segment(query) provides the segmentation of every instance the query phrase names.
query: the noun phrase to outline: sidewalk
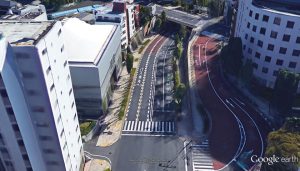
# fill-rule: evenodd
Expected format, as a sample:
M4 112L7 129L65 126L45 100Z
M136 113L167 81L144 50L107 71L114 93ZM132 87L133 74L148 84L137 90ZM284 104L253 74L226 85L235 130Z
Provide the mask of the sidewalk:
M96 145L102 147L106 147L111 145L116 142L119 138L121 134L122 128L122 120L119 120L118 116L120 109L120 105L123 99L123 94L128 84L129 76L131 76L127 73L126 66L124 66L121 72L120 79L117 84L117 87L113 92L111 100L112 104L108 107L108 113L104 120L103 124L101 125L104 125L105 129L102 128Z
M110 146L116 142L117 142L121 135L124 120L119 120L118 116L120 109L120 104L121 104L124 97L123 95L128 84L128 81L130 76L127 72L126 66L123 66L120 77L120 79L117 83L118 87L113 92L111 100L112 104L108 107L108 113L103 122L102 125L104 125L105 129L103 128L101 129L99 137L96 146L105 147L106 147ZM144 39L145 42L148 38L150 41L140 54L138 53L138 49L133 53L134 59L133 68L138 68L139 66L140 60L141 58L148 46L156 36L157 35L151 35L153 36ZM132 79L135 80L135 78Z
M192 115L193 121L193 126L194 128L193 133L193 137L201 137L205 136L203 133L203 120L197 108L196 107L200 99L198 96L197 98L198 94L196 88L196 83L194 67L194 63L193 59L192 52L191 48L198 36L193 36L193 38L189 41L187 53L188 61L189 87L190 103L190 111Z

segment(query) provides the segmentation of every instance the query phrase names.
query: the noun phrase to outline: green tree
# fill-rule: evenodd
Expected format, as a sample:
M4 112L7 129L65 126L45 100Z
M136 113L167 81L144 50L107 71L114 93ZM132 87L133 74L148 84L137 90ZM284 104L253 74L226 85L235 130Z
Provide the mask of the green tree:
M224 1L218 0L210 0L209 2L208 0L207 6L208 4L209 11L211 16L216 17L220 16L224 13L222 13L224 8Z
M65 4L67 2L64 0L42 0L41 2L44 4L47 9L52 9L57 10L59 9L61 5Z
M265 154L266 157L270 157L274 155L277 157L284 157L286 158L294 156L298 158L299 159L300 157L300 144L299 146L300 138L300 118L287 118L283 127L276 131L269 133L268 138L268 142ZM268 165L267 163L263 163L262 166L261 171L271 171L269 170L276 171L288 170L291 171L297 171L299 166L300 166L300 161L298 160L299 161L293 162L277 162L272 165Z
M126 60L126 68L128 73L130 73L133 66L133 55L130 53L128 53Z
M184 39L186 35L187 31L186 27L182 25L180 25L179 35L181 39Z
M230 39L228 45L224 46L221 51L221 58L224 65L224 70L231 74L236 75L239 73L242 66L242 42L240 38L239 37L235 37Z
M143 26L147 24L151 19L151 10L149 8L142 6L141 5L140 14L139 12L140 22L142 26Z
M274 102L280 112L286 115L287 114L290 112L292 105L295 99L296 94L299 81L299 74L294 73L286 70L279 70L276 80L274 89L273 98Z
M165 11L162 11L161 16L160 16L163 26L166 22L166 15Z
M155 22L154 29L154 30L159 31L161 30L162 24L162 20L159 18L157 18Z
M181 58L183 49L182 48L182 44L180 41L177 45L175 50L174 51L174 56L175 56L177 60Z
M179 35L176 33L175 38L175 45L177 46L180 41Z
M242 82L246 85L249 85L251 81L253 74L253 70L252 61L249 59L247 59L245 63L241 69L240 74L240 78Z

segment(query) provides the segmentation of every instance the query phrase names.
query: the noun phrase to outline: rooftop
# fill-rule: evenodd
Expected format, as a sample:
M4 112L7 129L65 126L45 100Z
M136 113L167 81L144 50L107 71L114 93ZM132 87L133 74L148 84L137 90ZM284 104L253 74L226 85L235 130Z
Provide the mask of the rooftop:
M300 15L300 1L298 0L254 0L252 1L253 5L263 8L270 9L270 10L274 10L285 13L285 14L289 14Z
M17 46L26 46L33 45L51 29L54 22L46 21L48 22L26 22L6 21L1 21L0 19L0 30L6 38L10 44Z
M99 59L101 58L102 54L105 50L105 49L113 35L117 27L116 25L91 25L84 22L76 18L70 18L65 22L63 26L66 44L67 44L66 48L69 54L69 61L71 64L83 62L87 62L98 63Z
M1 17L0 18L0 19L5 20L13 20L28 19L34 19L42 14L44 12L30 12L28 13L24 14L26 15L21 15L11 14L5 15Z

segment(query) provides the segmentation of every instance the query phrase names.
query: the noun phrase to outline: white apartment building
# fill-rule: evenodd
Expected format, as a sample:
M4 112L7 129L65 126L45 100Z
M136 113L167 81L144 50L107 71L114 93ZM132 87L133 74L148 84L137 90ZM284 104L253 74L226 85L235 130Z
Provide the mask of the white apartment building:
M136 31L135 24L136 26L135 15L135 11L136 5L132 4L130 4L125 0L114 0L112 8L106 7L108 8L98 8L100 9L94 11L96 22L98 24L106 24L115 23L119 25L120 25L121 33L121 41L122 49L126 49L128 46L130 42L130 40L134 35Z
M265 86L273 88L275 83L277 74L279 69L286 69L293 72L300 73L300 1L290 0L283 1L279 0L239 0L238 12L236 20L236 25L234 35L236 37L241 37L243 45L243 53L245 58L253 60L254 74L260 83Z
M0 157L4 164L5 171L24 171L28 170L41 171L78 171L83 160L83 152L80 131L72 85L70 71L68 65L62 26L61 22L18 22L0 21L0 28L1 35L0 46L0 114Z
M81 117L98 118L106 110L114 87L114 83L118 80L122 66L120 31L119 26L114 24L100 25L90 25L76 18L71 18L66 21L63 26L63 30L65 37L66 47L71 73L78 113Z

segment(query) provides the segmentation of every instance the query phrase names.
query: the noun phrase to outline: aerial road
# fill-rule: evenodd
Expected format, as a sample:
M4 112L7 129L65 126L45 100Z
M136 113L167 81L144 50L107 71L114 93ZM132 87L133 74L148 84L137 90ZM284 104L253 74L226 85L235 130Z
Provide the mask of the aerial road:
M249 102L232 87L222 76L218 59L218 48L217 44L220 42L212 37L203 36L199 36L194 43L192 50L193 50L193 55L195 74L197 82L197 89L203 104L209 113L211 121L211 127L209 136L207 141L210 151L210 156L212 159L212 165L207 166L203 165L200 169L206 168L213 170L225 170L248 169L254 165L250 160L250 156L244 158L245 154L263 156L265 150L267 133L272 130L271 128L260 114L251 106ZM202 162L195 158L193 159L194 170L197 169L197 162L200 163Z

